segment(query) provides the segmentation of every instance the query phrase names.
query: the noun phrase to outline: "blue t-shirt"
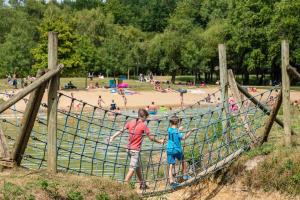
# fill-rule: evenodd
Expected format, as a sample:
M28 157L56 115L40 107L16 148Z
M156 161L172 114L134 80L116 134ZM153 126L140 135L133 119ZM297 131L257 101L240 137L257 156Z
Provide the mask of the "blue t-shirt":
M167 149L167 153L168 151L170 152L175 149L176 150L179 152L182 152L181 139L182 141L183 134L177 129L179 128L174 128L170 127L169 129L168 127L168 138Z

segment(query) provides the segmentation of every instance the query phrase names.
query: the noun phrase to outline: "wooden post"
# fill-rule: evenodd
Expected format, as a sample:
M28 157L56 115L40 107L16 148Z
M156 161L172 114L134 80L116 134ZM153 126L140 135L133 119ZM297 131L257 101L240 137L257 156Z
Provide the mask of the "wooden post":
M253 135L254 131L252 129L251 124L247 123L248 117L244 107L242 103L242 100L241 95L239 91L235 80L234 75L231 69L229 69L228 72L228 79L230 88L234 98L235 98L236 103L237 103L240 110L240 114L241 112L242 114L240 117L243 123L244 125L245 123L245 128L247 132L247 133L253 141L257 139L256 138L254 134Z
M282 85L283 105L283 113L284 119L283 117L284 125L284 139L285 137L284 142L286 146L291 146L292 139L291 138L291 118L290 99L290 80L287 69L288 69L289 63L289 45L288 41L284 40L283 39L281 46L281 50L282 68Z
M226 48L224 44L219 44L218 48L219 50L219 59L220 77L220 82L221 86L222 94L221 100L224 101L226 99L228 99L228 80L227 69L226 52ZM226 112L228 112L228 105L226 102L225 105Z
M266 123L262 139L260 142L260 146L261 145L265 142L267 142L269 134L274 122L278 112L282 103L282 91L281 89L276 100L275 104L274 104L267 122Z
M228 80L227 69L226 52L226 48L224 44L220 44L218 45L219 55L219 64L220 76L221 94L221 102L225 103L224 104L225 114L225 118L227 118L228 113L229 113L228 98ZM222 120L222 124L223 132L226 132L228 136L227 138L228 142L227 140L228 144L230 141L230 135L228 127L230 127L229 120Z
M21 164L22 158L27 146L32 129L34 125L35 120L43 97L46 85L46 83L44 83L38 88L30 95L28 103L27 103L23 118L22 120L20 133L17 138L14 147L14 151L12 155L12 159L15 161L18 166ZM39 71L37 75L37 77L41 76L44 72L43 71Z
M290 73L290 75L297 77L299 80L300 78L300 74L297 70L297 69L289 65L288 70Z
M3 133L1 125L0 126L0 160L1 158L8 159L10 158L10 154L7 142L6 141L4 133Z
M57 93L59 85L59 76L57 75L50 80L50 83L48 89L48 114L47 112L48 120L48 140L47 157L48 161L47 166L48 172L56 173L57 171L57 106L58 102ZM57 65L57 58L58 42L58 38L57 33L52 32L48 32L48 69L56 69Z

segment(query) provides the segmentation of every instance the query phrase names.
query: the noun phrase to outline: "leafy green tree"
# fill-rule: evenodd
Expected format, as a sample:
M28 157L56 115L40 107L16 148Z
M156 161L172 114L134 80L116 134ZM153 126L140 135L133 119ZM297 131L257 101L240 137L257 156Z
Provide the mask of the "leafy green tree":
M32 56L30 53L31 49L37 45L34 41L35 30L34 25L27 17L26 15L23 15L24 18L21 20L16 20L12 26L9 33L5 34L4 41L0 46L0 55L1 59L0 62L1 74L2 76L7 73L17 73L18 76L24 76L31 73L31 65L33 64L32 60Z
M45 16L43 20L38 28L40 35L39 43L36 48L32 49L32 53L34 57L35 61L33 67L37 69L40 68L47 68L47 56L48 34L49 31L53 31L58 33L58 62L63 63L66 68L71 68L75 69L81 67L82 61L78 55L75 49L76 42L77 42L79 37L74 31L71 26L66 22L69 16L64 16L62 11L56 5L51 5L45 12Z

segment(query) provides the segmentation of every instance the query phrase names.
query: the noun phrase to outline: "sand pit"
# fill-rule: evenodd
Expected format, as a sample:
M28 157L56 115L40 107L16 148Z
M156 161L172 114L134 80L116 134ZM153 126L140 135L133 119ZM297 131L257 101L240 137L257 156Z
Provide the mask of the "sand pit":
M161 106L172 107L172 108L180 106L180 94L177 92L169 92L165 93L154 91L141 91L131 95L126 95L127 101L127 109L139 108L143 108L149 105L153 100L157 106ZM98 96L101 95L104 102L103 107L109 109L112 99L116 102L117 106L124 110L124 104L122 96L117 93L113 93L108 89L104 89L100 89L78 90L61 90L60 92L69 96L73 93L74 97L75 98L96 106L97 106ZM210 87L198 88L196 92L189 92L184 94L184 106L192 105L201 99L204 99L208 94L212 94L219 90L219 87L215 86L208 86ZM62 98L59 104L60 108L66 109L70 105L70 101L65 98ZM300 100L300 92L295 91L291 91L291 101ZM16 104L16 108L21 111L24 111L26 106L25 101L20 101ZM255 95L267 90L259 89L258 88L257 92L250 94ZM43 98L43 103L47 103L47 91ZM215 99L220 98L220 93L216 93ZM0 98L9 99L1 94ZM20 90L16 90L15 93L16 93ZM25 97L29 99L29 96Z

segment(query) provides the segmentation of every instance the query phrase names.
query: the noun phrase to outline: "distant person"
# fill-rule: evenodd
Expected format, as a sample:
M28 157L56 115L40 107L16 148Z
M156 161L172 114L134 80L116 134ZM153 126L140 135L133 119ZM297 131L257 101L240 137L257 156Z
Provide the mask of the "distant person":
M88 74L88 78L90 79L91 82L93 79L93 72L89 72Z
M123 92L122 97L124 104L125 109L127 109L127 98Z
M70 81L66 84L65 84L64 88L67 89L77 89L77 87L71 82L73 81Z
M164 140L158 140L155 136L150 133L150 130L144 122L145 122L149 114L148 113L145 109L139 109L138 112L138 120L135 119L127 122L125 126L122 130L116 132L112 137L108 139L108 144L112 143L115 138L125 132L127 129L129 134L128 139L127 148L127 152L130 159L130 163L129 170L124 181L128 183L131 179L135 171L140 184L140 190L144 190L148 189L148 187L144 181L142 176L141 163L141 150L142 146L143 136L146 135L150 140L160 144L164 144Z
M149 77L150 81L153 81L153 74L154 73L150 72Z
M184 93L185 93L188 91L184 89L180 89L180 90L177 91L180 93L180 104L182 110L184 106Z
M10 83L12 80L12 78L10 74L8 74L7 77L7 81L10 85Z
M101 109L102 107L102 103L105 104L105 102L103 100L101 95L99 95L98 100L98 105Z
M115 113L121 114L121 110L120 107L117 107L115 111Z
M116 110L116 104L114 100L112 100L112 102L110 106L110 110L112 111Z
M208 95L205 99L207 103L211 103L211 97L209 93Z
M183 130L183 127L178 127L180 122L179 118L176 116L172 116L170 120L170 125L172 126L168 128L168 139L166 153L167 151L167 160L169 167L169 182L171 187L174 188L178 186L179 185L175 180L173 176L173 172L175 168L176 160L180 161L182 165L182 170L183 178L185 181L191 178L187 173L187 164L185 160L184 159L184 155L183 150L181 144L181 140L184 140L188 138L194 130L194 129L188 132L184 135L181 131Z
M156 115L158 110L157 106L156 106L154 101L150 104L152 105L149 105L148 111L150 115Z
M13 82L12 83L14 88L17 89L17 87L18 83L17 78L15 73L13 76Z

